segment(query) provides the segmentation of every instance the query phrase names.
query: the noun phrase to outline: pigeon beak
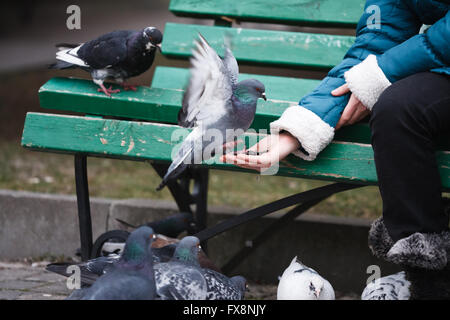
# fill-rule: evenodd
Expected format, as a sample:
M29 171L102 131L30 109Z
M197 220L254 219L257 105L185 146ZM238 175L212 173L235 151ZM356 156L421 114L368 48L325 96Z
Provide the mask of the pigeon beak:
M266 92L262 93L262 98L265 100L263 101L267 101L266 94L264 93Z
M161 45L161 43L157 44L156 45L157 49L161 52L162 52Z
M322 290L316 290L314 293L314 294L316 297L318 299L320 295L320 291Z

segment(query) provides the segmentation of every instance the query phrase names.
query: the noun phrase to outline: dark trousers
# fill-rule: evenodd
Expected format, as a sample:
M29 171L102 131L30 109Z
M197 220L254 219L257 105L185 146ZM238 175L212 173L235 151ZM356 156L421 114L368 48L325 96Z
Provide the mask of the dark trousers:
M444 206L441 196L441 182L436 159L436 142L438 137L444 137L450 133L450 76L428 72L424 72L406 78L394 83L384 91L373 108L370 123L372 134L372 143L381 196L383 201L383 219L386 227L394 242L416 232L427 233L435 233L448 229L449 219L444 210Z

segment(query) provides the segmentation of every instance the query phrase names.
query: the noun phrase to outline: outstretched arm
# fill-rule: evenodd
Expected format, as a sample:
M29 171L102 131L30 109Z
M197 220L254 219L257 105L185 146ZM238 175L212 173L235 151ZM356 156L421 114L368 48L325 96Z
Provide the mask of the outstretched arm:
M288 146L283 151L290 150L294 154L306 160L313 160L334 139L334 131L344 125L354 123L365 117L382 92L393 82L414 73L431 70L448 66L450 61L449 33L450 29L450 13L442 9L443 15L438 21L427 21L429 16L426 10L420 10L418 3L412 4L407 1L389 0L367 0L365 10L358 24L355 43L349 50L340 64L333 68L315 90L301 99L298 106L290 106L277 121L271 123L271 132L283 137L280 141L288 141ZM244 160L258 164L272 157L271 155L262 155L257 158L239 154L239 165L243 165ZM374 5L380 10L379 27L367 23L372 13L369 9ZM423 23L434 24L425 34L416 35ZM230 161L237 160L237 156L227 155L224 160ZM299 147L295 149L294 139L297 139ZM280 146L274 146L272 150L280 150ZM277 158L282 159L285 152ZM252 165L255 170L258 166Z

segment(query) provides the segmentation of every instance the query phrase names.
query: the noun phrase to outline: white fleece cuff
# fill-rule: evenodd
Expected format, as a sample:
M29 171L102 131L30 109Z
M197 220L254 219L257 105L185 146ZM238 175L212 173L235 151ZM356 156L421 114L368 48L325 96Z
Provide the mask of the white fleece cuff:
M302 147L308 154L308 155L298 150L294 151L293 154L305 160L313 161L320 152L331 142L334 136L334 128L322 120L321 118L311 111L303 107L295 105L286 109L280 118L270 124L271 133L278 133L283 130L287 131L292 135L298 139Z
M376 55L370 55L360 63L354 66L346 72L344 74L345 79L351 92L355 94L358 99L370 110L372 110L373 106L377 101L382 92L392 84L386 77L381 69L378 65Z

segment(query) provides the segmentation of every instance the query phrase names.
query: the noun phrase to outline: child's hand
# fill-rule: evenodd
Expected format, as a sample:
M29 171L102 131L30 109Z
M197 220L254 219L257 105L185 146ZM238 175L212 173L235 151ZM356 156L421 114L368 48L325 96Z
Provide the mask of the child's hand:
M239 153L237 154L229 153L221 157L221 161L234 164L240 167L259 171L267 169L284 158L293 151L299 148L300 144L298 140L290 134L286 132L284 132L277 135L270 135L265 138L244 152Z
M343 126L350 125L358 122L371 113L359 100L356 96L352 93L349 100L347 105L344 110L339 121L336 126L336 130ZM350 92L347 84L344 84L331 92L333 96L340 96Z

